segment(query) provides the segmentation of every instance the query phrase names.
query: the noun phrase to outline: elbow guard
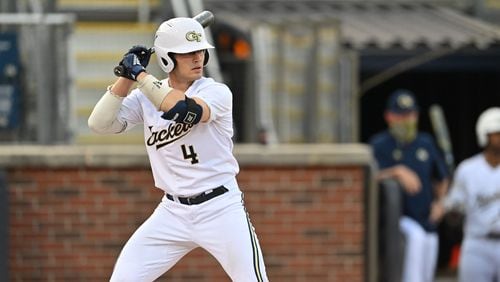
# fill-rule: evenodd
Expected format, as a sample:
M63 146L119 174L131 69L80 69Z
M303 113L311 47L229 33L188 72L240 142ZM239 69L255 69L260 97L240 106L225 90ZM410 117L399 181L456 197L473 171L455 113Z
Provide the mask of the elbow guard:
M191 124L193 125L199 123L201 119L203 111L203 108L192 99L187 97L186 96L185 100L181 100L168 111L163 114L162 118L176 122L180 123Z

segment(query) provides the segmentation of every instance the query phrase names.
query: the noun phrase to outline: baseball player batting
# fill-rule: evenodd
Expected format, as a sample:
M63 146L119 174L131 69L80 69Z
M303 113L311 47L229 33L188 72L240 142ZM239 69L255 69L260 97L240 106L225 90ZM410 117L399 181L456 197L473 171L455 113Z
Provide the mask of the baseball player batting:
M153 281L169 270L186 254L197 247L202 247L215 257L233 281L268 281L262 253L259 242L244 206L243 195L235 178L240 168L232 153L233 141L232 92L227 86L203 75L204 68L209 60L209 49L215 48L207 41L202 25L196 19L179 17L163 22L156 31L154 47L160 67L169 76L165 79L158 79L146 71L152 50L142 46L133 46L123 57L119 64L120 76L96 104L88 120L89 127L99 134L116 134L124 132L139 124L143 124L145 144L151 165L155 186L166 193L151 216L137 229L124 246L117 260L110 281ZM132 89L136 82L138 88Z
M484 148L482 152L462 161L456 169L450 192L444 201L444 205L447 210L461 210L465 215L464 234L459 265L459 282L466 282L472 281L483 282L500 281L500 107L489 108L481 114L476 125L476 131L479 145Z

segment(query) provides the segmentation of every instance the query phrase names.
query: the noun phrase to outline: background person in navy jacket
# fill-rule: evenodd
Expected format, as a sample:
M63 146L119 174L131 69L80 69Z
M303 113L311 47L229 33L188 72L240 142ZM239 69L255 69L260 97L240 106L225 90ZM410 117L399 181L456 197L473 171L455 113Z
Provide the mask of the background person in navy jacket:
M402 193L402 215L399 222L400 228L406 239L402 281L429 282L433 281L438 258L438 240L437 225L444 213L442 200L446 194L449 182L447 168L442 156L431 135L418 131L418 121L419 109L414 94L407 90L397 90L389 97L384 115L388 128L372 137L369 142L373 149L374 156L378 164L379 170L377 177L380 180L392 178L399 182Z

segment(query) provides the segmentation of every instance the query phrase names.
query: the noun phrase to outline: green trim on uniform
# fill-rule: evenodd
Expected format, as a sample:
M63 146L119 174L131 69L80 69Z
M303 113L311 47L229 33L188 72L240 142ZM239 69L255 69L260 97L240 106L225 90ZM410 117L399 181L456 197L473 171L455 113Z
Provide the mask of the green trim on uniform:
M249 228L249 232L252 245L253 255L254 270L257 278L257 281L261 282L264 281L262 277L262 275L260 267L260 261L259 248L253 226L252 225L250 221L248 213L247 214L247 223Z

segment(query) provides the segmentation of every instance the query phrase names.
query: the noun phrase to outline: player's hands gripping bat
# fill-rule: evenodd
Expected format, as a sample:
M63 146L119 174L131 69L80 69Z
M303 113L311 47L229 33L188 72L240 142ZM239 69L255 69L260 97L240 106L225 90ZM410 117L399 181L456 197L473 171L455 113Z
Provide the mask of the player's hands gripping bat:
M146 71L145 68L140 61L139 57L135 54L133 53L129 53L124 56L124 57L121 62L121 65L124 69L125 70L123 75L122 76L135 81L137 80L137 76L141 73Z
M120 61L118 66L114 68L114 72L116 76L119 76L134 80L139 73L134 74L125 67L125 61L130 67L133 63L133 55L136 56L141 66L145 69L149 63L150 58L155 49L151 48L148 48L142 45L135 45L124 55L122 60ZM138 70L136 67L136 71Z
M154 47L148 48L141 45L136 45L131 48L124 56L125 57L130 54L135 54L138 58L142 67L146 68L149 62L150 57L154 52ZM212 12L206 10L201 12L193 18L201 24L204 28L210 25L214 22L214 16ZM135 78L132 78L132 74L128 72L123 64L123 58L118 65L114 69L114 73L115 75L135 80Z

